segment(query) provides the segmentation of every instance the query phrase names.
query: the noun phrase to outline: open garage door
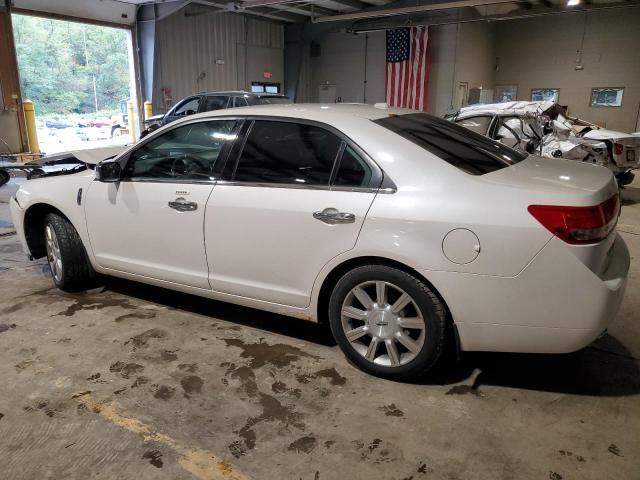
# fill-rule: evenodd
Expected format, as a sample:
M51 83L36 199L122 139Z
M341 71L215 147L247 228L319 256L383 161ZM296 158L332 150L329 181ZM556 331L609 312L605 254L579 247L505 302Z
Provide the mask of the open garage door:
M23 96L33 102L36 110L36 123L41 150L48 154L78 149L129 143L131 124L128 103L136 97L133 91L130 31L126 29L13 13L12 19L16 52Z

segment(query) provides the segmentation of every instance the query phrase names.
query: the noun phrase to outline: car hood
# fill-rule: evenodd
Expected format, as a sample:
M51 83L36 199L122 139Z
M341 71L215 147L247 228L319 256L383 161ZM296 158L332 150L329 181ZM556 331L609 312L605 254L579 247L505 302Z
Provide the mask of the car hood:
M159 115L155 115L145 118L144 122L147 123L161 121L164 117L166 115L162 114L157 114Z
M127 150L129 146L118 146L102 147L93 149L77 150L46 156L34 161L28 163L28 165L32 165L51 166L59 164L65 164L82 163L92 167L103 160L117 156Z

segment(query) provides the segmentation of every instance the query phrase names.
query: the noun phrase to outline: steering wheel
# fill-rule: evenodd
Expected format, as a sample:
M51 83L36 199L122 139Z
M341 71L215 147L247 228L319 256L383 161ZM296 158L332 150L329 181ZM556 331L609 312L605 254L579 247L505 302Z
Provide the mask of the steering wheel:
M172 175L174 178L181 177L185 178L204 177L208 176L208 170L206 165L203 165L202 161L196 158L189 156L182 156L182 157L174 159L172 170Z
M174 179L179 176L184 176L187 170L189 164L186 157L178 157L173 159L171 170L171 175Z

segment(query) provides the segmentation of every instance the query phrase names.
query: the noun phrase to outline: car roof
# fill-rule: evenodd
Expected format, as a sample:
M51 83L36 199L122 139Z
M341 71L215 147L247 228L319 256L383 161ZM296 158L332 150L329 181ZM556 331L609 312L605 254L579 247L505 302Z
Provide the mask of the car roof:
M549 108L554 105L554 101L514 101L510 102L506 102L489 104L479 104L463 107L458 111L457 115L458 117L471 115L484 114L532 114L541 113L545 111Z
M413 110L389 107L384 104L371 105L355 103L340 103L336 104L282 104L262 105L228 109L224 109L200 113L187 117L191 119L225 116L241 115L246 116L261 116L288 117L312 120L330 121L331 117L344 118L350 116L364 119L375 120L389 116L410 114L419 112Z
M239 91L229 91L203 92L199 92L194 95L218 96L229 95L245 95L259 97L267 96L272 97L282 97L287 98L285 95L281 94L260 93L254 92L242 91L238 90Z

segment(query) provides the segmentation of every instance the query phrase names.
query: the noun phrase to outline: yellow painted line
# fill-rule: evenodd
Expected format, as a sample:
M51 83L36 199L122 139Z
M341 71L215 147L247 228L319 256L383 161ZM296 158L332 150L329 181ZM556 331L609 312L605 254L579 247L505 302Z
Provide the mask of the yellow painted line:
M184 446L168 435L154 431L151 427L138 419L121 415L118 411L118 405L116 401L106 402L101 401L89 394L79 396L78 401L93 412L98 414L112 423L129 431L143 436L145 442L156 442L164 445L172 449L180 456L179 462L182 468L189 472L196 478L202 480L249 480L249 478L235 467L208 451L203 449Z

